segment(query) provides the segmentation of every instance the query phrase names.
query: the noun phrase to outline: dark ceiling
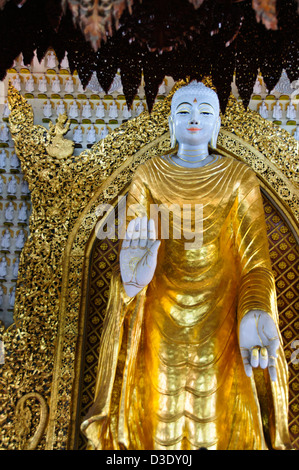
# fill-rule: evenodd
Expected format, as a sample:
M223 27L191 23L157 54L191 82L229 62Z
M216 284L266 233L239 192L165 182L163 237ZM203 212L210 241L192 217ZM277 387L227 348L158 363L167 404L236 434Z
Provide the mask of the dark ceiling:
M85 88L95 70L102 89L108 91L117 71L120 70L124 93L129 107L137 92L143 72L147 104L151 111L158 89L166 75L176 80L187 78L199 80L210 75L219 95L223 113L231 91L231 84L234 72L239 93L244 105L248 105L258 72L260 72L268 89L272 90L278 81L284 68L291 82L299 78L299 20L297 0L141 0L60 0L0 0L0 80L4 79L15 58L23 54L25 64L30 64L36 49L38 59L42 60L49 47L53 48L60 62L67 52L72 74L76 70Z

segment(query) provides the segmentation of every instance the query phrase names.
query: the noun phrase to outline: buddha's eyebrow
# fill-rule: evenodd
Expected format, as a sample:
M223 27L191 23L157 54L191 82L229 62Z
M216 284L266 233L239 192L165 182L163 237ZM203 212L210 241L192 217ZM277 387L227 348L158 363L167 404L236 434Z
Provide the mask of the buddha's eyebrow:
M187 102L183 102L179 104L176 109L177 109L181 106L186 104L190 106L192 106L191 103Z
M213 109L214 109L212 105L206 102L202 102L198 105L200 106L204 106L203 105L211 107Z

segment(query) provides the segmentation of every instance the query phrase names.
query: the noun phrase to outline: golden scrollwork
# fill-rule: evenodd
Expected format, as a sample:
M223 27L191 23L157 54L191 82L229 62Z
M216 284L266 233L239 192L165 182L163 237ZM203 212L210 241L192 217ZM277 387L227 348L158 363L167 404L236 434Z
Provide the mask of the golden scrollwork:
M15 427L18 439L18 448L21 450L32 450L36 449L46 427L48 415L48 407L43 397L39 393L32 392L21 397L18 401L16 405L14 418L15 420ZM34 434L30 437L30 432L33 426L32 422L37 416L39 416L39 421L36 426ZM30 401L34 400L38 401L39 411L36 411ZM32 414L34 409L34 415Z
M59 140L54 152L49 145L52 137L44 127L34 125L33 112L27 101L10 85L8 98L10 107L10 128L24 176L28 182L31 193L32 209L29 225L30 233L21 255L15 305L14 324L7 329L1 328L1 338L5 346L5 363L1 366L0 379L5 394L0 410L1 428L1 449L12 449L17 447L23 432L20 427L21 417L15 421L17 406L21 397L35 392L46 403L49 410L48 423L34 442L36 449L62 449L73 448L77 407L78 387L80 375L82 339L84 328L84 301L87 287L83 281L83 274L88 268L90 245L86 243L92 238L98 219L96 210L99 204L107 202L112 204L117 196L124 194L138 165L155 155L161 155L169 150L168 118L172 93L165 100L157 102L151 114L144 112L138 117L123 124L104 139L78 156L73 156L70 152L73 143L64 138L66 127L63 121L60 135L57 127L53 128L54 136ZM298 225L298 154L295 140L288 134L250 110L245 110L242 104L231 97L226 113L222 118L222 127L219 138L219 152L231 154L249 164L256 172L262 184L286 213L296 232ZM33 423L26 435L34 434Z

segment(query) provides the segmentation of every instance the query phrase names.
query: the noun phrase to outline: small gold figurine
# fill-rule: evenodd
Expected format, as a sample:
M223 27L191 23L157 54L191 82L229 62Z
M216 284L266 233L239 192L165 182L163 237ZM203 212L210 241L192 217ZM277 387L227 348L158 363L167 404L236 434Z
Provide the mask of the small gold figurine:
M55 125L51 122L49 124L49 138L50 142L46 146L46 150L49 155L53 157L60 158L66 158L72 155L74 147L74 143L70 140L64 138L63 136L68 132L70 125L70 120L67 120L66 114L59 114L57 122Z

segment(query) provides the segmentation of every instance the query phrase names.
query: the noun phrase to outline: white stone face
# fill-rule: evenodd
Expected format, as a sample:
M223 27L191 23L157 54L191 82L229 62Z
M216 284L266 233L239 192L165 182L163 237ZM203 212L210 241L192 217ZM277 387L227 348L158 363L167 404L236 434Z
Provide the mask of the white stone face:
M204 103L198 102L195 95L193 100L183 101L179 104L175 112L174 121L174 125L176 138L179 144L187 144L193 146L204 145L209 143L218 118L212 106L208 103Z

